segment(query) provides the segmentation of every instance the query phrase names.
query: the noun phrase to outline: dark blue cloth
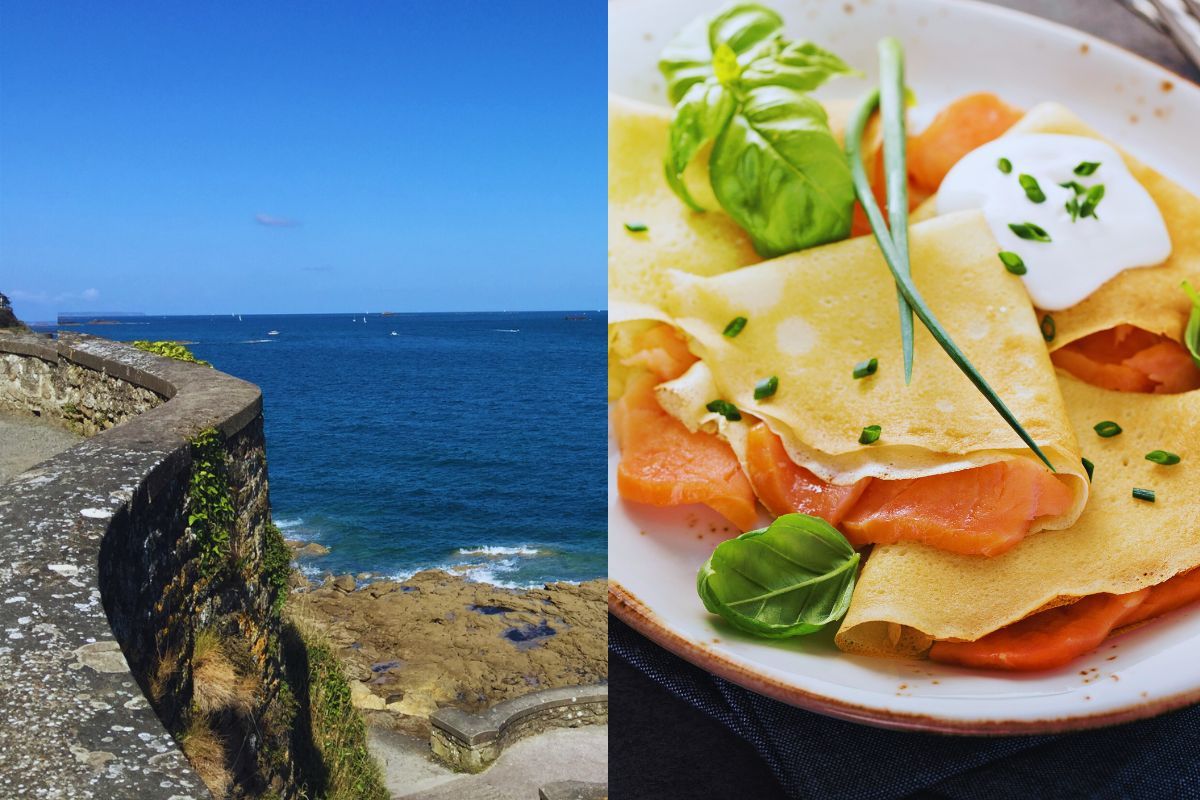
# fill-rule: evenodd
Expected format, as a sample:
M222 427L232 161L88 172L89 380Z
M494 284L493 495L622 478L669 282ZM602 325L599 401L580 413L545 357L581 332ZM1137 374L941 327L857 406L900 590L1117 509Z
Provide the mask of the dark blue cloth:
M610 616L610 651L667 690L731 730L755 749L790 797L830 800L891 800L915 795L954 800L1006 800L1010 798L1119 799L1200 798L1200 707L1188 708L1152 719L1104 729L1061 735L980 738L882 730L818 715L759 696L702 670L652 644L618 620Z

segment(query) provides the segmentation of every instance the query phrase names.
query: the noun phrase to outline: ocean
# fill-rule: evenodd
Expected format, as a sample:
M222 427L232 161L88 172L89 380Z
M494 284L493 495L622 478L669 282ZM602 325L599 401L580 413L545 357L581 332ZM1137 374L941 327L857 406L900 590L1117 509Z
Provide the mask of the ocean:
M424 568L441 567L501 586L526 587L557 580L581 581L606 575L606 321L604 312L556 312L183 316L125 318L120 324L84 324L61 328L122 340L180 340L216 368L259 385L263 392L271 498L274 519L288 538L317 542L332 549L328 555L299 562L308 575L366 573L402 579Z

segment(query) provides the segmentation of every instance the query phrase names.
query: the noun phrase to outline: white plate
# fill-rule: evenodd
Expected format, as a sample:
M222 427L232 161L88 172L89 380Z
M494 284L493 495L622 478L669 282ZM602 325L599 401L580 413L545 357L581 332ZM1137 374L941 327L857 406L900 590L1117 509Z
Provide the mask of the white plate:
M830 632L776 643L744 636L705 612L695 592L695 573L717 543L728 536L723 519L702 507L663 510L623 503L615 492L616 449L610 438L609 511L610 608L624 621L671 651L738 684L789 703L831 715L885 727L971 733L1023 733L1071 730L1145 717L1200 700L1200 609L1184 610L1112 640L1062 670L1030 674L986 673L918 661L897 661L847 656L833 646ZM1047 100L1060 101L1133 154L1200 194L1200 159L1195 159L1195 135L1200 129L1200 88L1138 57L1081 32L995 6L946 0L819 2L773 0L793 37L813 39L870 74L874 71L878 38L897 35L906 44L908 80L919 100L916 124L956 96L985 89L1025 107ZM663 83L655 64L662 46L690 19L714 9L720 2L619 0L609 5L609 90L647 102L664 103ZM842 79L825 87L824 97L858 97L868 82Z

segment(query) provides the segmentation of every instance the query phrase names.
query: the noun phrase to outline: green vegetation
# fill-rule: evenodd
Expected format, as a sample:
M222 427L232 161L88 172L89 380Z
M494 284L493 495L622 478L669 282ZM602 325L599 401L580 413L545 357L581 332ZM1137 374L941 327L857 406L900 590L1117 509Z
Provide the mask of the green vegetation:
M205 577L212 578L222 570L229 552L230 539L235 517L227 471L226 454L222 437L214 428L202 430L191 442L192 466L186 504L188 523L199 546L200 571Z
M713 144L708 158L711 188L719 204L750 236L758 253L766 258L844 238L849 234L855 192L845 158L829 127L826 111L808 94L833 76L857 74L838 57L810 42L785 40L782 19L773 11L755 3L736 3L687 26L663 51L659 64L674 112L670 127L665 172L669 186L694 211L702 211L683 179L685 170L709 142Z
M172 341L159 341L137 340L130 343L133 347L141 350L185 362L211 367L212 363L202 360L196 359L193 353L180 343Z
M291 566L291 553L279 528L272 522L268 522L266 527L263 563L263 573L265 581L272 593L272 612L277 618L280 614L287 599L289 577Z
M845 615L854 588L860 556L841 533L822 518L793 513L778 517L769 527L749 532L720 544L698 573L697 590L707 610L723 617L735 626L757 636L779 638L810 634Z
M293 761L308 796L325 800L386 800L391 796L384 786L380 769L367 750L366 725L351 701L350 685L335 654L327 641L308 625L290 620L283 625L282 640L286 678L296 695L297 713L293 734Z

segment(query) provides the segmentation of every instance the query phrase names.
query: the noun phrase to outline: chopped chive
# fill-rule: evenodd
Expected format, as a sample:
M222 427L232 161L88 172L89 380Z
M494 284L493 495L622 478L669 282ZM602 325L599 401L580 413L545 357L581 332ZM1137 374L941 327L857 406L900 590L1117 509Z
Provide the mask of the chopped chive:
M1046 197L1037 181L1033 176L1026 174L1020 174L1018 180L1020 185L1025 192L1028 199L1035 203L1041 203L1045 201Z
M1200 369L1200 295L1186 279L1180 285L1192 304L1184 334L1184 342L1196 366Z
M1076 181L1073 180L1061 183L1060 182L1059 186L1070 189L1077 195L1085 193L1087 188Z
M1028 269L1019 255L1010 251L1001 251L998 255L1001 261L1009 272L1015 275L1025 275Z
M1009 159L1002 157L997 161L997 166L1000 171L1005 174L1010 174L1012 170L1012 165Z
M639 222L627 222L623 224L627 231L633 233L640 233L648 231L648 227L646 224Z
M1144 456L1146 460L1162 465L1170 466L1180 463L1181 459L1179 455L1163 450L1154 450Z
M1077 221L1080 213L1080 203L1077 195L1068 200L1065 204L1065 208L1070 215L1073 223Z
M1087 162L1085 161L1076 166L1073 171L1076 175L1085 176L1091 176L1099 167L1101 162Z
M869 425L862 429L858 442L865 445L874 443L880 438L881 432L881 425Z
M731 338L738 336L742 331L747 323L747 318L739 316L733 319L728 323L723 332L724 336Z
M1056 335L1056 323L1050 314L1045 314L1040 322L1040 329L1044 339L1047 342L1052 342Z
M866 214L882 255L905 302L901 307L901 327L907 382L912 340L905 335L905 324L911 312L915 314L947 355L1026 445L1053 472L1054 467L1036 442L986 380L950 337L930 310L912 280L907 248L901 248L886 224L863 165L862 140L866 124L880 104L881 90L877 89L867 94L852 116L845 135L845 147L856 195ZM880 41L881 74L891 79L885 82L890 95L902 87L903 58L901 45L893 36ZM884 113L884 122L893 121L893 126L884 125L885 168L887 151L902 152L903 137L888 134L902 127L902 120L890 119L903 114L903 107ZM897 199L906 200L905 180L906 170L903 159L897 159L895 182ZM889 202L889 209L907 209L907 202Z
M1103 198L1105 193L1105 186L1102 184L1098 184L1088 189L1083 201L1079 204L1079 215L1082 219L1089 216L1099 219L1095 213L1095 208Z
M1093 426L1096 433L1103 438L1110 438L1122 433L1122 429L1120 425L1113 421L1102 421Z
M1022 239L1046 243L1052 242L1049 234L1041 227L1031 222L1023 223L1010 223L1008 226L1013 233Z
M706 410L719 414L729 421L734 422L742 419L740 412L733 404L721 399L717 399L710 402L706 405Z
M779 381L777 376L771 376L761 380L755 385L754 394L754 400L760 400L771 397L776 393Z
M1133 498L1153 503L1156 501L1155 491L1153 490L1138 488L1133 488L1132 493Z
M871 358L869 360L857 363L854 368L852 374L854 379L860 379L875 374L878 366L878 358Z
M1094 470L1094 463L1085 457L1081 459L1083 467L1084 467L1089 481L1090 483L1092 481Z

